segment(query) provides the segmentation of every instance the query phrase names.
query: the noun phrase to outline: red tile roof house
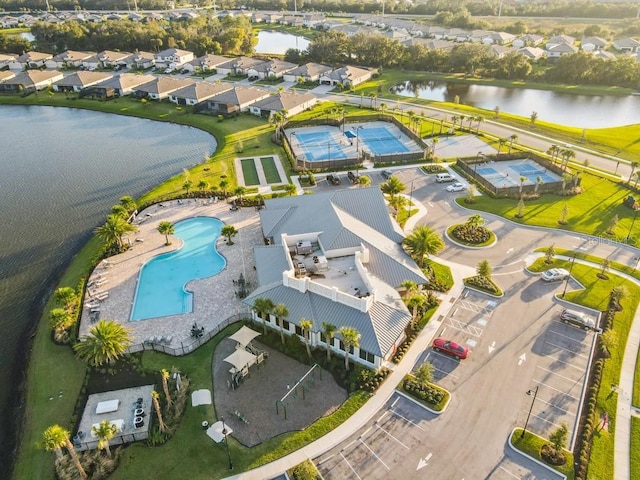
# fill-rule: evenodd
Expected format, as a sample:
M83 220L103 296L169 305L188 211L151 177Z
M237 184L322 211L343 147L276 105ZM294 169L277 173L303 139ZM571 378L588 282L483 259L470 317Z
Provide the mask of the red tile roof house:
M249 108L250 113L259 116L267 118L277 112L286 112L287 117L293 116L314 106L317 102L317 98L313 94L308 92L303 93L281 92L270 96L253 104Z
M83 89L97 84L113 77L113 74L105 72L78 71L59 80L53 83L53 90L57 92L73 92L80 93Z
M134 96L140 98L147 98L155 100L161 100L169 97L170 93L196 82L192 79L187 79L168 77L157 77L152 81L138 86L133 89Z
M13 93L31 93L48 88L53 83L63 78L63 74L58 71L42 70L29 70L21 73L0 83L0 92Z

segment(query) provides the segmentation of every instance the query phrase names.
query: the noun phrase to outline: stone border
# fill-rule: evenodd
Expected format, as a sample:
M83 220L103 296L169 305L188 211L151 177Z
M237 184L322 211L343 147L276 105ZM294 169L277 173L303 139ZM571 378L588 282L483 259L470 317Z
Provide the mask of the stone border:
M438 386L440 388L448 393L449 397L447 401L443 407L442 410L438 411L432 409L415 399L398 388L396 388L396 392L403 397L419 406L424 409L435 415L439 415L444 413L450 403L452 398L452 394L447 390L443 388Z

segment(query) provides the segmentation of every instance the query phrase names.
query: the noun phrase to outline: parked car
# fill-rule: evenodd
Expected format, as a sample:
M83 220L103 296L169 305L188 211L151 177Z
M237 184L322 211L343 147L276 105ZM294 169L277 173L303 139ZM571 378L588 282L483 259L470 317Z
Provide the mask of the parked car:
M326 177L328 183L332 184L333 185L340 185L341 183L341 182L338 176L330 174Z
M393 176L393 171L386 169L381 172L381 174L383 177L383 178L387 179Z
M566 269L560 268L553 268L543 272L541 275L541 280L548 282L560 281L564 280L569 277L569 273Z
M457 179L448 173L442 173L436 175L436 182L440 183L451 182L455 182L456 180Z
M624 205L635 210L639 208L638 204L636 200L633 196L629 195L624 200Z
M587 330L598 330L597 328L595 319L585 314L585 313L574 310L569 309L565 309L561 312L560 319L566 324L570 324L582 329Z
M452 356L457 359L466 359L469 353L469 349L453 341L442 338L438 338L433 341L432 347L435 351L443 353Z
M466 185L465 185L461 183L457 182L455 183L450 185L446 187L446 191L449 192L457 192L462 191L466 189Z
M356 176L353 172L349 171L347 174L348 179L354 184L358 181L358 176Z

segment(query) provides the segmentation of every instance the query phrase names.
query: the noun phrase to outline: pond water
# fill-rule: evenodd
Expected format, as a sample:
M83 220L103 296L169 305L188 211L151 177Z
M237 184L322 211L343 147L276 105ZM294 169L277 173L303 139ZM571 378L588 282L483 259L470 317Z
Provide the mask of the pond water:
M262 30L258 34L258 42L255 48L255 53L284 55L288 49L296 49L302 51L307 49L311 41L304 37L280 32Z
M457 95L461 104L492 110L498 105L501 112L514 114L529 118L533 111L538 112L538 120L582 128L599 128L635 124L640 123L640 96L626 96L582 95L524 88L509 88L481 85L475 85L435 81L411 82L407 81L394 86L390 90L397 95L439 101L454 102Z
M0 190L2 197L0 208L0 335L0 446L0 478L10 478L5 473L14 442L13 419L18 418L16 390L24 369L29 342L28 337L41 313L45 301L73 256L91 236L94 228L103 222L111 207L124 195L139 196L157 184L191 166L200 163L216 149L216 142L212 136L197 129L166 123L76 109L28 106L0 106ZM57 388L51 395L58 399ZM62 425L69 419L61 418Z

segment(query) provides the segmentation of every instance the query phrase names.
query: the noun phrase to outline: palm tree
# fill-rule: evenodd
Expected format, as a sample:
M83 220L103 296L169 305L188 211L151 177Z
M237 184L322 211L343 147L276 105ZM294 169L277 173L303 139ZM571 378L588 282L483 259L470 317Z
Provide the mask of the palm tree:
M225 179L222 179L219 184L219 187L222 191L224 196L226 197L227 192L227 188L229 185L229 181Z
M562 149L561 154L563 161L561 167L566 171L569 161L575 158L576 154L574 150L570 149Z
M43 432L43 439L42 444L46 451L54 451L58 460L62 460L62 446L66 447L72 458L73 462L81 477L86 479L87 475L80 462L74 447L69 438L69 432L57 424L49 427Z
M498 154L499 156L501 152L501 148L507 143L507 140L503 138L500 138L498 141Z
M49 311L50 326L53 330L57 332L61 332L67 329L73 325L74 321L72 314L68 311L64 309L60 308L55 308Z
M403 207L404 207L408 205L409 201L408 199L402 196L392 196L390 200L389 199L389 204L394 208L395 212L395 217L397 221L399 214Z
M76 292L73 288L69 287L60 287L55 291L54 296L57 305L69 312L74 311L77 304L78 296Z
M123 244L123 236L128 233L135 232L137 228L118 215L111 214L107 216L105 224L95 229L95 234L110 246L111 246L115 243L120 251L122 250Z
M119 204L115 205L111 208L111 214L119 216L126 220L128 219L129 215L125 207Z
M482 115L478 115L475 119L477 123L476 130L476 134L480 133L479 132L480 124L484 122L485 120L485 119Z
M519 192L520 196L522 195L523 185L524 187L524 182L527 181L527 177L526 177L522 175L519 177L520 183Z
M98 448L102 450L103 449L105 450L108 457L111 458L111 453L110 449L109 442L116 434L118 430L116 425L113 424L106 419L98 424L98 426L92 426L92 432L98 439Z
M209 188L209 182L205 181L207 180L201 179L203 180L200 180L197 186L198 188L202 193Z
M284 185L283 189L285 193L289 196L291 196L295 193L297 192L297 187L293 184L289 183L289 184Z
M125 354L127 348L132 342L129 330L121 324L110 320L102 320L89 329L89 334L81 337L79 342L74 345L74 349L79 358L94 366L100 366L106 363L111 363L117 360Z
M630 164L631 170L629 178L627 182L628 183L630 183L631 179L632 179L633 175L638 167L640 167L640 162L636 161L632 161Z
M174 234L175 230L174 226L171 222L167 221L161 221L158 226L157 229L159 233L165 236L165 245L170 245L169 239L168 236Z
M314 322L303 317L300 321L300 328L302 329L304 341L309 359L311 359L310 342L310 335L312 327Z
M186 189L186 193L188 196L193 185L193 183L191 180L187 180L183 183L182 188Z
M170 376L170 374L166 369L162 369L161 374L163 389L168 406L172 404L172 400L170 394L168 386L168 380Z
M280 331L281 341L283 345L285 343L284 334L284 328L283 324L285 319L289 315L289 311L286 305L282 303L276 305L273 309L273 313L276 317L277 321Z
M404 239L403 243L408 251L421 268L424 266L424 262L425 256L435 255L444 249L444 243L442 239L435 230L425 225L420 225L415 228L413 232Z
M474 214L469 217L465 223L471 228L472 232L476 231L478 227L482 226L485 222L483 218L478 214Z
M411 309L412 313L412 317L411 324L412 328L415 326L418 310L422 308L426 303L426 299L424 295L412 295L407 301L407 307Z
M540 185L544 183L541 177L539 175L536 179L536 181L534 189L534 193L537 193Z
M155 390L153 391L152 392L152 401L158 418L159 428L160 432L165 432L166 428L166 426L164 423L158 399L159 399L159 394Z
M369 176L365 175L360 175L358 178L358 186L361 187L367 187L371 184L371 180Z
M322 327L325 338L326 347L327 353L327 360L330 361L331 357L331 347L336 331L337 327L334 325L327 322L322 322Z
M455 131L456 124L460 117L456 115L455 115L451 117L452 126L452 130Z
M137 205L135 201L132 197L128 196L124 196L120 198L120 203L125 209L129 215L131 214L137 209Z
M232 238L234 236L238 233L237 229L234 226L230 225L225 225L221 230L221 234L227 238L227 245L233 245Z
M400 285L400 287L405 289L404 295L402 296L407 297L419 291L419 289L417 283L411 280L404 280Z
M343 326L338 331L339 335L342 337L342 341L344 345L345 349L345 368L348 372L349 368L349 357L352 347L358 348L361 335L355 328L351 327Z
M391 198L395 197L398 194L405 190L406 190L406 186L395 176L391 176L387 181L381 184L380 187L383 193L391 196Z
M559 146L555 144L552 144L549 148L546 153L550 155L552 163L555 163L561 150Z
M381 113L383 117L387 106L388 105L384 102L383 101L380 105Z
M263 332L266 336L266 317L274 308L274 304L271 299L258 297L254 299L252 310L262 319L263 323Z
M516 134L512 134L509 138L509 145L508 154L511 154L513 143L517 141L518 140L518 136Z
M244 195L246 192L246 188L242 186L237 186L234 190L234 196L235 194L240 201Z

